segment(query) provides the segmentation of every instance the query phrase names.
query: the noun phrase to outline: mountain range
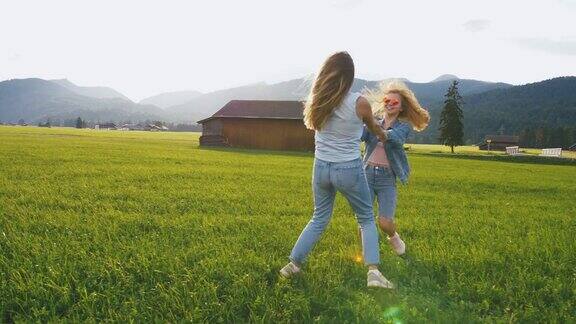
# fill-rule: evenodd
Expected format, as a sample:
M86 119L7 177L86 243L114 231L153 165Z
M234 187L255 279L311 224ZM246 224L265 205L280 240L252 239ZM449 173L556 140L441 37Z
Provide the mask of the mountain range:
M166 108L167 112L180 119L189 119L198 120L210 116L229 101L235 99L288 100L304 100L307 96L312 80L303 78L278 83L270 85L263 83L216 91L199 96L185 103ZM407 85L415 92L421 102L425 105L441 100L453 78L444 78L427 83L417 83L406 81ZM473 80L459 79L461 95L469 95L495 89L512 87L505 83L496 83ZM369 81L356 78L351 90L359 92L366 88L375 88L381 81Z
M50 119L54 122L78 117L93 121L125 121L162 120L174 122L193 122L211 115L231 100L236 99L299 100L305 100L312 80L304 78L273 84L260 83L216 91L204 94L197 91L180 91L165 93L143 99L139 103L135 103L116 90L106 87L89 87L79 86L66 79L48 80L31 78L29 79L16 79L0 82L0 121L13 122L22 119L29 123L35 123ZM453 76L443 76L431 83L408 83L425 103L440 99ZM463 94L479 93L486 90L511 86L503 83L494 83L472 80L461 80ZM372 88L379 83L356 78L352 90L359 91L367 87Z
M95 122L99 121L134 122L149 120L159 120L182 123L191 123L211 115L232 99L305 100L312 82L311 78L301 78L273 84L259 83L202 94L196 91L180 91L164 93L144 99L137 103L133 102L116 90L105 87L84 87L76 85L68 80L47 80L33 78L29 79L16 79L0 82L0 122L15 122L21 119L29 123L36 123L49 119L53 121L80 118ZM468 143L474 143L490 133L518 134L523 131L540 127L556 128L561 127L576 127L576 77L561 77L525 85L515 86L505 83L460 79L453 75L443 75L430 82L420 83L404 81L414 92L423 106L429 109L432 119L430 126L426 131L413 135L413 140L417 142L434 143L437 138L439 117L446 90L453 80L457 80L460 93L463 99L465 138ZM355 79L352 91L361 91L366 88L376 88L381 81Z
M107 88L78 87L66 80L58 80L52 81L35 78L28 79L17 79L0 82L0 121L7 122L15 122L21 119L28 123L36 123L45 121L49 119L53 121L62 121L68 119L74 119L78 117L96 122L104 121L163 119L165 115L164 110L152 105L143 105L132 102L117 92L117 97L109 97L116 94L114 90Z

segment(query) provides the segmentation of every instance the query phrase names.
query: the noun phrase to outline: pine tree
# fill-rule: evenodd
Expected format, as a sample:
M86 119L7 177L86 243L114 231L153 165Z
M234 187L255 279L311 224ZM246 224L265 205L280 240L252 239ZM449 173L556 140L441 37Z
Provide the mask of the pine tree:
M454 80L450 86L445 96L444 107L441 113L440 124L439 131L440 129L440 135L439 139L442 145L451 146L451 152L454 153L454 147L456 146L463 145L463 125L462 121L463 117L463 113L461 107L463 104L462 98L458 91L458 81Z
M539 127L536 131L535 136L535 143L537 148L543 148L545 144L545 131L543 127Z
M76 121L76 128L83 128L83 122L81 118L79 116Z

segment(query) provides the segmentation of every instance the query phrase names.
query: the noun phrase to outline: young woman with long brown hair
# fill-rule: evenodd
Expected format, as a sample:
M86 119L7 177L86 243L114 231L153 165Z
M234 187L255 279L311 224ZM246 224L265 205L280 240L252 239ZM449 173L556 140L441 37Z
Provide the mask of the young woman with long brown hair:
M293 248L289 258L290 262L280 270L280 274L287 278L299 273L306 258L324 231L332 215L335 197L337 191L344 195L354 210L362 235L362 240L364 260L369 269L367 283L369 287L393 288L392 284L378 270L379 256L378 234L374 219L369 189L361 158L360 145L364 124L381 140L386 140L386 134L377 124L368 101L358 93L350 92L354 79L354 62L347 52L338 52L327 58L316 77L304 110L304 123L310 129L315 130L315 154L313 178L314 212L312 218L303 230Z

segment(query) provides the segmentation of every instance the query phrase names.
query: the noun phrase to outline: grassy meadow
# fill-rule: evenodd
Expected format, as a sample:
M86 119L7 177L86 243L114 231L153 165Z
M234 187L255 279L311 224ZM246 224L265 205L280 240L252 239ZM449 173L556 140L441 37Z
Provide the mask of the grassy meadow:
M95 321L177 322L370 322L399 323L430 322L576 322L576 164L553 165L546 159L528 163L470 158L428 153L450 148L415 146L408 151L412 174L409 186L400 187L397 221L409 253L403 258L395 256L385 241L381 241L381 271L399 287L392 291L366 288L366 269L358 259L360 252L354 216L344 199L339 195L330 226L310 256L303 275L291 281L280 279L276 272L286 263L290 249L312 214L311 176L313 155L302 153L198 148L198 134L131 132L0 126L0 322Z

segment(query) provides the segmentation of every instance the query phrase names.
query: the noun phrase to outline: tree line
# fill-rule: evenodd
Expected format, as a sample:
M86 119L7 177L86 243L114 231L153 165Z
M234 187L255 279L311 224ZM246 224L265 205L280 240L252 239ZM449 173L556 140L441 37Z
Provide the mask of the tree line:
M462 142L466 145L474 145L482 143L486 135L515 135L520 137L520 145L524 147L533 147L537 148L556 147L567 148L576 143L574 132L576 123L576 77L562 77L531 84L503 89L497 89L477 94L464 96L460 102L460 106L463 115L462 119L463 133ZM443 109L446 104L446 100L442 103L437 102L428 103L431 120L430 127L421 133L414 133L410 140L414 143L428 143L435 144L442 143L441 124Z
M557 148L555 147L566 149L576 143L576 127L539 127L537 128L525 128L520 134L520 146L524 147L543 148Z

